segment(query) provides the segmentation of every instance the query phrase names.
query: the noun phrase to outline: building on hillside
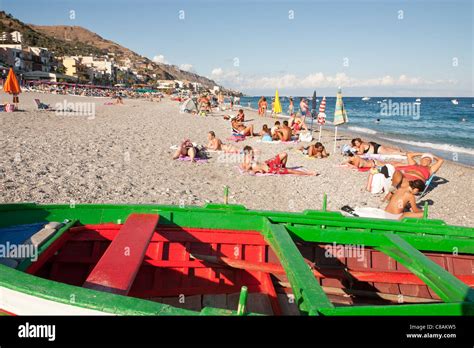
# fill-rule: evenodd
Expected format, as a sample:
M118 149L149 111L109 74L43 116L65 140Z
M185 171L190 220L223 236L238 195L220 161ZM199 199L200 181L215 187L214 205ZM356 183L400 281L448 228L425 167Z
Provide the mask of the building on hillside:
M21 44L22 42L22 35L19 31L7 32L6 33L5 31L0 34L0 42L18 43Z
M32 63L32 71L55 72L58 66L57 62L54 58L53 54L46 48L40 47L28 47L29 52L31 53Z

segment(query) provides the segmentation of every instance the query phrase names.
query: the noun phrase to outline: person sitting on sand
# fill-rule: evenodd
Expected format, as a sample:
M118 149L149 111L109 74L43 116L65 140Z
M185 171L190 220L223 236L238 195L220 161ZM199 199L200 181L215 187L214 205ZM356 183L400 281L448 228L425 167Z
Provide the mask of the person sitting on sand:
M271 131L267 124L264 124L262 128L262 131L259 132L259 134L262 138L260 139L263 141L269 141L269 142L273 141L273 139L271 135Z
M416 202L415 195L421 192L425 189L425 183L421 180L417 179L409 182L409 184L405 187L401 187L396 190L385 209L386 212L395 216L393 217L400 219L408 217L415 218L423 218L423 211L417 207ZM404 212L404 210L409 207L412 210L409 212Z
M319 142L317 142L313 145L311 145L307 147L300 147L298 150L309 157L321 158L325 158L329 156L324 146Z
M225 144L218 138L216 136L214 131L209 131L208 136L208 141L207 149L217 151L222 151L226 153L239 153L240 149L239 148L229 144Z
M357 151L356 154L360 155L367 154L403 154L403 152L399 149L387 147L374 142L365 142L360 138L351 139L351 143Z
M296 116L297 115L293 113L290 118L289 121L289 126L292 130L294 134L298 134L301 130L305 130L307 131L308 129L306 125L301 118Z
M252 136L256 135L254 133L253 123L248 126L246 126L242 123L234 119L232 120L231 121L232 131L235 133L246 136Z
M279 153L273 158L269 160L265 161L261 163L255 160L254 152L253 148L249 146L245 146L243 150L244 152L244 157L243 162L240 166L242 170L254 174L258 173L279 174L287 174L313 176L317 174L315 172L290 169L286 167L288 156L286 152Z
M277 130L275 132L276 139L282 141L291 141L292 134L292 130L288 125L288 121L284 120L286 121L283 121L283 126Z
M197 154L197 150L193 143L188 139L187 139L182 142L177 151L173 154L173 159L177 159L181 157L184 157L189 156L191 160L191 162L194 162Z
M277 139L276 132L278 130L281 128L281 124L280 121L276 121L274 124L274 125L271 129L271 135L273 139Z
M238 113L235 117L236 120L240 122L244 122L245 120L245 116L244 111L243 109L239 109Z

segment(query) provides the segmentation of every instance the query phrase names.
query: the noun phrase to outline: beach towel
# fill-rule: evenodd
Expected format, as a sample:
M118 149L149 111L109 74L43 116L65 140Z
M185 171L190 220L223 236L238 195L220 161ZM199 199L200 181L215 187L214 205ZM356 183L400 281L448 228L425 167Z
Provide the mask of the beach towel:
M259 139L255 142L261 143L272 144L294 144L299 143L299 140L295 139L290 141L285 141L277 140L269 141L265 141L261 139Z
M112 102L105 102L104 105L113 105L116 103Z
M244 141L246 138L245 136L233 134L232 136L226 139L226 140L236 142Z
M355 216L367 218L389 219L390 220L399 220L402 214L395 214L389 213L379 208L365 207L357 207L349 213L347 207L349 206L345 206L341 211L345 216Z
M255 173L255 174L245 171L239 166L236 167L240 174L244 175L255 176L283 176L281 175L290 176L298 176L298 175L286 173L281 173L277 174L271 173ZM294 167L288 167L288 169L302 169L302 167L301 166L298 166Z
M194 159L196 163L207 163L208 161L209 160L205 158L195 157L195 159ZM191 161L191 158L188 156L182 156L178 158L178 160L183 161Z
M405 160L407 157L404 155L390 154L365 154L359 157L366 159L382 161L391 160Z

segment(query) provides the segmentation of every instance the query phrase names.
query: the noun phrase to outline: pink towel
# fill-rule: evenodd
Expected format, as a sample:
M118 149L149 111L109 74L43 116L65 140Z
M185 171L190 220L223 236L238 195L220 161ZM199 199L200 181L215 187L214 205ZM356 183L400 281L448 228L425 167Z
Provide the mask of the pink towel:
M195 157L195 162L200 163L207 163L208 161L207 159L199 158L200 157ZM183 157L179 157L178 160L183 161L191 161L191 158L188 156L181 156Z

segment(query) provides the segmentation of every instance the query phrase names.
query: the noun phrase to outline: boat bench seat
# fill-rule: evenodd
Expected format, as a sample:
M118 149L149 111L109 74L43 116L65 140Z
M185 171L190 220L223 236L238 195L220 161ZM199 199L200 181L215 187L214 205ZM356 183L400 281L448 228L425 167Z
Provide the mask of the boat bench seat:
M83 287L96 290L118 294L126 296L129 292L144 258L148 246L159 219L159 215L155 214L131 214L119 231L84 283Z

